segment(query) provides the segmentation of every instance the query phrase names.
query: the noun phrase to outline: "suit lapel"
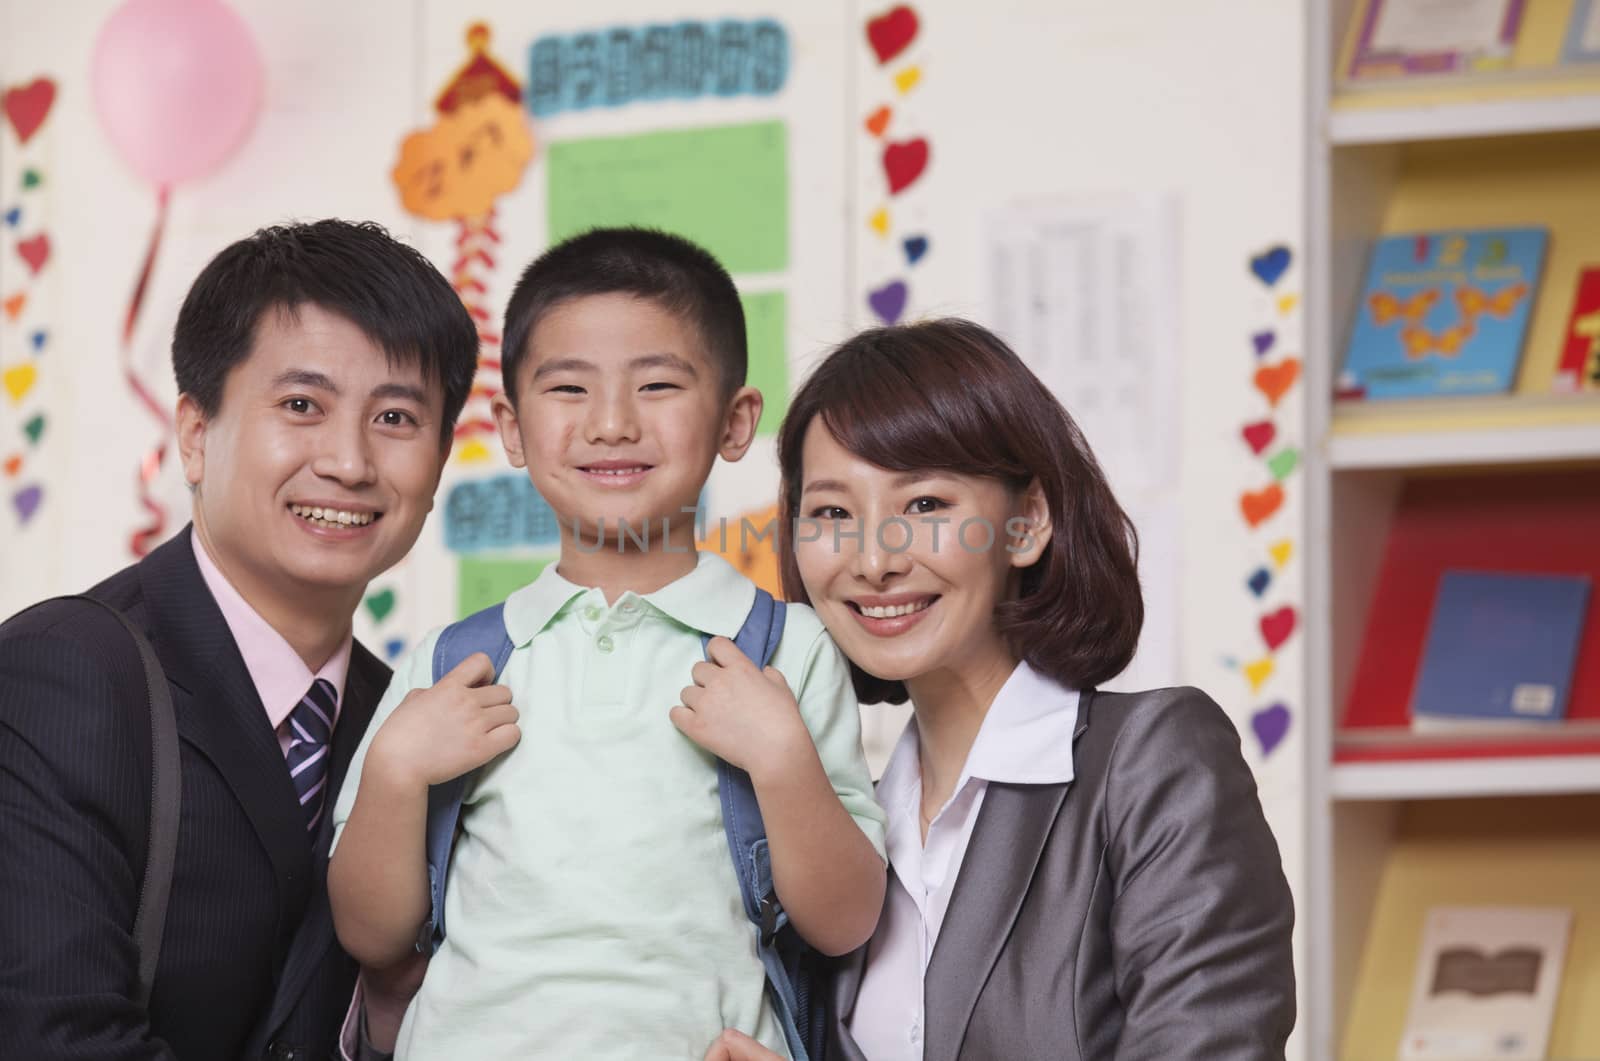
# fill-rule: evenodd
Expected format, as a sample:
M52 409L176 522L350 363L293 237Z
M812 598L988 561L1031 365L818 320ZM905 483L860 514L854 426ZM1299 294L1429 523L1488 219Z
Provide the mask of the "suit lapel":
M328 790L316 845L314 887L304 920L293 939L268 1019L257 1034L270 1037L285 1022L302 995L308 979L318 967L335 939L326 885L328 855L332 834L333 806L350 763L386 685L389 670L358 643L354 647L334 733Z
M154 643L169 680L190 694L176 699L179 733L207 756L217 768L253 827L274 868L280 907L294 883L306 880L312 870L311 853L293 786L284 765L283 756L252 681L220 611L203 580L193 554L189 529L154 551L140 567L143 594L149 608Z
M978 997L1008 938L1032 880L1041 852L1069 785L1020 786L992 784L987 789L925 977L925 1061L956 1061Z

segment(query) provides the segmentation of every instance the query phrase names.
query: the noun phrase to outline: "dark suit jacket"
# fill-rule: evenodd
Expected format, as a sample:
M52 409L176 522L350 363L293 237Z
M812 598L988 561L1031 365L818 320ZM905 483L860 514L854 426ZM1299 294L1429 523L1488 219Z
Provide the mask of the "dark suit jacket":
M71 601L39 607L0 626L0 945L0 1057L38 1061L151 1059L328 1058L352 992L357 967L334 940L325 887L328 813L314 851L278 744L236 645L198 569L187 530L89 592L120 609L150 637L167 675L180 737L182 807L175 871L156 980L148 1012L134 1003L138 967L132 931L146 855L151 773L149 714L140 659L125 631L99 609ZM358 644L354 648L334 736L328 806L388 680L388 668Z
M1295 1015L1291 896L1235 730L1221 709L1198 689L1171 689L1134 694L1083 693L1073 745L1074 778L1069 785L989 784L925 977L925 1061L1068 1061L1281 1058ZM851 1017L870 944L845 960L834 991L836 1056L863 1061L845 1026Z

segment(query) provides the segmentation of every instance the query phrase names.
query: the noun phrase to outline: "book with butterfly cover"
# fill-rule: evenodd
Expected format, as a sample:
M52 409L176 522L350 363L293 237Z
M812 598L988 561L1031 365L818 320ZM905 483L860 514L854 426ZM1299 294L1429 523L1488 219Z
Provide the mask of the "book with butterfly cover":
M1540 1061L1546 1057L1573 918L1570 909L1551 907L1432 907L1426 913L1407 1021L1398 1054L1401 1061Z
M1542 228L1519 228L1428 232L1384 237L1374 245L1337 390L1340 397L1375 399L1494 394L1509 391L1514 381L1544 263L1549 232Z
M1553 385L1556 392L1571 393L1583 391L1600 391L1600 266L1587 266L1580 269L1561 357Z

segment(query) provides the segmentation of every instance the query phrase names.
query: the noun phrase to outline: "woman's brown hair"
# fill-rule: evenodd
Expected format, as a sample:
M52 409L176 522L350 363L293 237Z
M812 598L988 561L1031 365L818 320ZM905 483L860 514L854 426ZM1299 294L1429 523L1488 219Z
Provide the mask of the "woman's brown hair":
M786 598L809 603L795 559L792 537L802 479L802 446L809 426L818 417L838 442L855 456L892 471L940 470L997 479L1019 493L1036 479L1042 487L1054 530L1039 560L1022 570L1018 595L996 607L996 624L1013 654L1064 686L1084 690L1116 676L1133 657L1144 617L1137 571L1137 538L1133 525L1115 499L1081 431L1055 397L999 337L971 321L949 318L865 331L842 344L817 366L791 401L777 441L781 474L779 559ZM856 693L863 702L905 702L905 684L871 676L851 664Z

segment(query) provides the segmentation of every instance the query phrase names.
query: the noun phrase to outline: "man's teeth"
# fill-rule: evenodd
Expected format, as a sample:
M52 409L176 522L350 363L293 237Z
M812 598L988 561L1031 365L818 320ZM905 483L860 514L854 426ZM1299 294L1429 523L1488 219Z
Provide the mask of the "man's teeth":
M366 512L356 512L311 506L292 504L290 509L295 515L319 525L331 527L338 526L363 526L371 523L376 517L376 513Z
M863 615L870 618L882 619L898 617L922 611L929 607L933 602L933 598L929 598L916 603L893 606L874 607L868 606L859 606Z

